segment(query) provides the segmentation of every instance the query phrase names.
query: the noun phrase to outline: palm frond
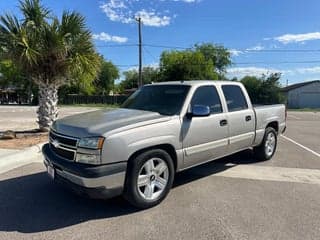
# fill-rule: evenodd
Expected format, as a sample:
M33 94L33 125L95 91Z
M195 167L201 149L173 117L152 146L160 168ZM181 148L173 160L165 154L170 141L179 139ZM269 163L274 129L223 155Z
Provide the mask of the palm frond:
M40 1L38 0L25 0L23 1L21 0L19 1L20 5L20 9L24 16L24 21L26 24L31 22L37 27L41 26L49 16L51 12L50 11L50 10L41 5Z
M1 33L0 37L4 37L4 35L11 34L15 34L19 31L21 27L19 22L17 18L16 17L9 14L5 14L4 16L0 16L0 33Z
M80 14L74 11L73 12L65 11L64 11L62 15L61 24L61 28L60 30L62 34L67 35L65 34L69 34L72 36L79 34L86 30L85 17Z
M0 44L1 52L6 52L15 63L23 68L30 76L38 82L44 81L54 83L58 85L67 83L66 79L85 79L89 82L94 80L100 68L100 59L95 50L91 37L91 33L86 26L84 17L80 14L76 12L63 12L61 20L56 17L47 18L51 12L41 5L39 0L26 0L20 3L20 7L25 19L20 23L16 17L9 15L0 16Z

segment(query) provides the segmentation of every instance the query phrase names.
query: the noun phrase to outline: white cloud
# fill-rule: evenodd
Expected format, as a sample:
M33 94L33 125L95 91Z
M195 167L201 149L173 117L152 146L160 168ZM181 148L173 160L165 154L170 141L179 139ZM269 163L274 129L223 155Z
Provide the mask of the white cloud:
M264 74L269 74L273 73L282 72L281 70L272 68L248 67L233 67L235 68L231 68L227 69L227 73L232 76L242 77L247 75L254 76L260 76Z
M229 53L230 52L232 56L240 56L238 55L243 54L243 51L235 49L229 49Z
M241 78L248 75L251 76L256 76L258 77L264 74L269 75L267 74L276 73L281 73L285 76L289 77L290 78L289 76L293 76L302 75L302 77L306 74L320 74L320 66L308 67L302 68L282 69L273 68L257 67L252 66L250 67L236 67L227 69L227 73L229 77L236 77Z
M293 43L302 43L306 41L315 40L320 40L320 32L311 32L313 33L297 34L285 34L281 36L275 37L274 40L278 41L284 44Z
M260 51L264 49L264 47L262 45L258 44L258 45L245 49L248 51Z
M159 62L151 62L153 63L144 64L143 67L144 68L148 67L156 69L159 68ZM137 66L133 66L129 67L123 71L138 71L139 68L138 64Z
M320 72L320 66L315 66L315 67L299 68L295 69L295 72L302 74L319 74Z
M176 2L180 2L178 1L188 3L194 3L202 1L200 0L173 0Z
M111 42L124 43L128 41L128 38L124 37L117 36L113 36L107 33L103 32L102 32L98 34L94 34L92 35L93 39L107 42Z
M229 53L230 52L232 56L239 56L239 55L247 53L251 51L260 51L265 49L265 47L259 44L258 45L248 48L244 49L246 50L233 49L229 49Z
M128 23L133 22L132 15L132 11L128 9L127 4L126 6L125 1L121 0L110 0L105 3L101 5L100 6L100 7L102 10L107 16L111 21L116 21L124 23Z
M154 11L148 11L144 9L143 9L140 11L136 12L135 16L137 17L141 17L143 24L147 26L152 26L159 27L166 26L170 24L171 17L167 16L162 16Z
M159 0L108 0L99 5L102 10L111 21L126 23L126 24L135 22L135 17L141 17L142 21L145 26L160 27L170 25L172 19L173 19L178 15L169 13L171 12L167 9L161 10L157 10L153 8L158 5ZM177 2L186 3L196 3L202 1L200 0L172 0ZM168 2L173 1L171 0L161 0L161 2Z

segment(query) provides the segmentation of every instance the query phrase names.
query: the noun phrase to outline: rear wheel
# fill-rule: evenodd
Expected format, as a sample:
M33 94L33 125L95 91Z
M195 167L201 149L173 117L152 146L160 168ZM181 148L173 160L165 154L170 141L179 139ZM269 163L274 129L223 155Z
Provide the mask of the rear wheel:
M148 208L156 205L160 203L167 195L172 185L174 177L174 168L172 160L170 156L166 151L159 149L153 149L145 152L139 155L135 158L131 160L128 166L125 186L124 197L133 205L139 208Z
M257 159L262 161L271 159L274 154L276 150L277 144L277 133L274 128L270 127L267 127L265 133L262 143L259 146L254 148L254 154Z

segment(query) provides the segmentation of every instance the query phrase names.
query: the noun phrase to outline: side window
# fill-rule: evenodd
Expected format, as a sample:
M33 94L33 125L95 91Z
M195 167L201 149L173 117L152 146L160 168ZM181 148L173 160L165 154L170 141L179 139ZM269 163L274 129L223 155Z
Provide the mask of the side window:
M237 111L245 109L249 108L248 107L246 99L240 87L235 85L223 85L222 88L227 104L228 110L230 112Z
M215 87L213 86L202 86L198 88L197 88L192 98L191 102L191 106L198 105L202 105L209 106L211 111L211 114L220 113L222 112L222 108L220 98Z

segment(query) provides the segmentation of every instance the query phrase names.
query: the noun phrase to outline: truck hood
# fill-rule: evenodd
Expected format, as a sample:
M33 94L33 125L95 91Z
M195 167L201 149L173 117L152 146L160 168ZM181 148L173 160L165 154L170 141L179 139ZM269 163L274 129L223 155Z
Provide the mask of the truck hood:
M107 133L127 130L135 127L139 127L165 121L167 121L172 117L161 115L159 113L139 110L120 108L115 110L102 110L79 114L63 118L63 119L56 120L52 126L52 129L57 132L62 134L76 137L101 136Z

